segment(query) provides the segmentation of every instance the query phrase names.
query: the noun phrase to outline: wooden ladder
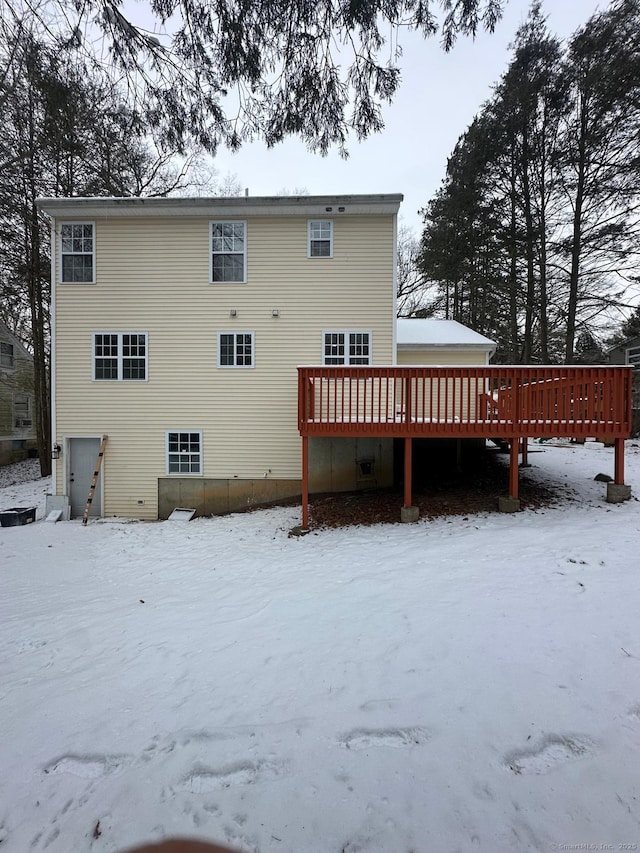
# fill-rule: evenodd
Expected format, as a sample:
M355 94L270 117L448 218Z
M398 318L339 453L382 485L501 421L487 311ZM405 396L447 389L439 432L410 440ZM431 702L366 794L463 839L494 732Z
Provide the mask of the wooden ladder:
M108 435L103 435L91 483L88 497L82 520L82 525L86 527L91 508L104 455L106 443L108 439Z

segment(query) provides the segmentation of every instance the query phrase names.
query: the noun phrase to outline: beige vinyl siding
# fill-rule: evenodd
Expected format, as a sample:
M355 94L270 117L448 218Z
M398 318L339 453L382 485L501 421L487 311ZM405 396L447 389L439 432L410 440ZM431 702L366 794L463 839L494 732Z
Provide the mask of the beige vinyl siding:
M404 366L420 365L425 366L481 366L487 364L487 352L482 350L446 348L445 346L431 349L419 349L409 350L398 347L397 358L397 366Z
M165 440L166 430L203 430L203 476L219 478L299 478L301 441L297 430L297 365L322 363L322 331L329 328L368 329L372 334L373 364L392 363L393 271L393 216L334 216L334 257L307 259L307 217L242 217L247 224L247 284L210 284L209 222L216 217L172 217L96 219L96 285L62 284L57 285L56 326L57 441L73 435L109 434L104 464L104 515L123 514L155 519L157 512L157 479L166 475ZM93 331L148 333L147 381L92 381L92 335ZM254 331L254 369L218 368L217 335L219 331ZM64 460L59 461L58 490L65 488Z

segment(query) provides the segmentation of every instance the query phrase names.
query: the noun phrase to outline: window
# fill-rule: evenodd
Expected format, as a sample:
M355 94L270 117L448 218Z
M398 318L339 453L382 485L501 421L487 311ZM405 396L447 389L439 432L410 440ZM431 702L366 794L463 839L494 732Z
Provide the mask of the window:
M14 346L12 343L0 342L0 366L6 368L13 368L15 365Z
M98 380L121 380L125 381L146 380L147 376L147 334L140 332L101 332L93 334L93 356L94 364L93 379Z
M370 333L365 331L332 331L323 333L323 365L367 365L371 363Z
M218 363L219 367L253 367L253 332L220 332L218 335Z
M60 230L61 283L94 283L95 236L93 223L61 223Z
M332 220L310 220L308 223L308 255L310 258L315 257L333 257L333 224Z
M29 396L25 394L14 393L13 401L14 405L15 428L27 428L32 426L31 407L31 401Z
M627 358L627 363L635 368L640 367L640 346L636 346L627 348L626 352Z
M30 418L30 399L28 395L15 393L14 396L14 412L16 419L26 419Z
M246 280L245 270L246 266L246 222L211 222L211 281L215 283L234 282L243 284Z
M167 473L172 474L202 474L202 431L177 431L167 433Z

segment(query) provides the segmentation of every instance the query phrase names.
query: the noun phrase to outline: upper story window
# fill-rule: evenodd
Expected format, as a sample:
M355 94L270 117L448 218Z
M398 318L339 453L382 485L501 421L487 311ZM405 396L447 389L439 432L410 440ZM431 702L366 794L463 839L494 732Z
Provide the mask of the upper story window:
M221 367L253 367L254 363L253 358L254 344L253 340L254 336L252 332L220 332L218 335L218 365Z
M626 352L627 358L627 363L635 368L640 368L640 346L636 346L634 347L629 347Z
M308 257L333 257L333 220L309 220L308 225Z
M369 365L371 361L371 336L369 331L328 331L323 333L323 365Z
M100 332L93 335L93 379L98 380L113 380L118 381L147 380L147 333L139 332Z
M95 283L95 223L80 222L61 223L60 232L61 283Z
M211 282L216 283L244 283L246 279L246 223L234 221L228 222L216 221L211 223Z
M7 368L13 368L15 365L15 359L14 346L12 343L0 342L0 367Z
M202 431L171 431L166 433L167 455L167 474L202 474Z

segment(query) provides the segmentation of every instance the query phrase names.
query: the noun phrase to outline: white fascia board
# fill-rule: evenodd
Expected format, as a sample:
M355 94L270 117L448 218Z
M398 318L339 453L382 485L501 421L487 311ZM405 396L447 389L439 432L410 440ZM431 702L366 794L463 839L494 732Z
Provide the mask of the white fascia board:
M255 197L141 198L137 197L115 198L41 198L37 200L38 207L51 216L88 218L92 217L183 216L199 215L216 217L225 216L287 216L296 215L318 217L372 214L396 214L403 199L402 194L379 194L374 195Z

